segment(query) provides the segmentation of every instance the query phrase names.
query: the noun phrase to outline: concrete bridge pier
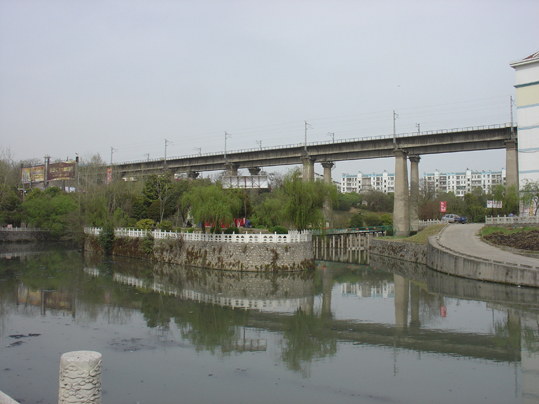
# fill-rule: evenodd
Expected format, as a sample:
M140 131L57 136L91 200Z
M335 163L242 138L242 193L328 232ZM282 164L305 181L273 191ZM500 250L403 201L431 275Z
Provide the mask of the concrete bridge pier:
M323 167L324 171L324 182L329 185L333 184L332 183L331 171L335 164L332 162L326 161L321 163ZM332 212L329 199L327 197L324 203L324 215L326 219L326 227L331 227L331 212Z
M418 232L419 222L418 212L419 196L419 175L418 164L420 160L420 156L414 155L409 155L408 158L411 164L410 187L410 199L409 203L410 225L410 229L415 232Z
M395 159L395 188L394 201L393 224L395 231L395 236L407 236L409 233L410 222L409 211L409 191L408 182L407 159L407 152L401 149L394 149Z
M238 175L238 171L239 165L235 163L227 163L225 164L226 170L226 175L229 176L236 176Z
M315 160L310 157L303 157L301 158L303 166L302 177L303 181L314 181L314 164Z
M506 150L506 187L508 188L511 186L515 185L519 186L518 169L518 149L516 140L505 140Z
M402 330L408 328L408 320L409 298L409 280L406 279L398 275L394 275L394 288L395 292L394 296L395 320L395 325L398 330Z
M252 167L248 168L248 169L251 176L255 176L259 175L261 171L261 167Z

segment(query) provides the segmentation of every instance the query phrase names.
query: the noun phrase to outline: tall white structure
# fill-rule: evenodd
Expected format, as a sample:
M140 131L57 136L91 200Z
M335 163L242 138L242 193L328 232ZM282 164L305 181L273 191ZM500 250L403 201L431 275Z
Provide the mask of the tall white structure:
M518 156L519 178L521 185L523 180L539 181L539 51L527 57L509 65L515 69L516 81L516 97L518 128Z
M380 191L386 193L395 192L395 175L385 172L379 174L375 173L371 174L364 174L360 172L353 174L343 173L341 179L341 193L347 193L354 192L358 193L372 191Z
M462 197L467 193L471 193L473 189L478 187L487 193L491 191L493 186L498 185L505 185L506 179L506 169L494 172L488 171L473 171L468 169L464 172L442 173L437 170L433 173L425 173L423 176L423 186L438 192L453 192L457 197Z

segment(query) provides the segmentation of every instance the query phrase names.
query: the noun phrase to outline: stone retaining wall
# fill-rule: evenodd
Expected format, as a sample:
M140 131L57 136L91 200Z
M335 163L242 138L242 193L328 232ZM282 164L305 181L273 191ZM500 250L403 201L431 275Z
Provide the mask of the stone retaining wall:
M461 252L455 251L443 246L438 243L438 236L430 236L427 248L427 266L432 269L455 276L483 281L495 282L523 286L539 287L539 272L536 268L526 265L518 265L470 256Z
M121 237L114 240L112 254L153 260L210 269L241 271L299 271L315 268L312 242L280 243L236 243L205 241L189 241L181 239L174 239L154 240L152 244L148 245L148 240ZM103 253L95 236L87 236L85 243L85 251Z
M26 242L39 241L50 240L50 231L34 231L32 230L26 231L4 230L0 230L0 242Z
M422 264L426 264L427 260L427 246L418 244L375 238L370 239L369 253L402 260Z

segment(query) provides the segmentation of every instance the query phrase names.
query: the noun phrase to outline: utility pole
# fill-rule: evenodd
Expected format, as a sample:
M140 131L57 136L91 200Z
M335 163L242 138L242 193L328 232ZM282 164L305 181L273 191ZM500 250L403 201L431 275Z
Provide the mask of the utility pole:
M397 115L394 109L393 111L393 139L394 147L397 148L396 141L396 120L398 117L398 113Z
M112 147L111 148L111 158L110 163L112 167L113 161L113 155L114 151L118 151L119 150Z
M49 155L45 155L44 157L45 161L45 166L43 176L44 174L44 188L47 188L48 186L48 169L50 162L50 157Z
M312 126L311 125L306 122L308 121L304 121L305 123L305 138L304 149L307 154L307 130L308 128L312 128Z
M150 153L147 153L143 155L146 156L147 156L147 160L149 163L150 157Z
M420 128L420 123L416 123L416 126L418 130L418 135L422 134L421 133Z
M225 140L224 157L226 163L227 159L226 152L227 150L227 139L231 137L232 136L225 131Z
M200 157L202 155L201 151L201 147L195 147L194 149L196 152L197 150Z
M335 140L335 133L328 132L327 135L328 136L332 138L332 141L334 144Z
M261 151L262 149L262 140L256 140L256 142L259 146Z
M164 163L165 169L167 166L167 145L169 144L173 144L172 142L167 140L166 138L165 140L165 146L164 159Z

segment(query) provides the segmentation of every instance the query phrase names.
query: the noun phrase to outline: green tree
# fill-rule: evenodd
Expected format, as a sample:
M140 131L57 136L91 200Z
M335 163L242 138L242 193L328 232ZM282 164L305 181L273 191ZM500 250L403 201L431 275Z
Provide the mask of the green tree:
M528 179L524 179L524 185L521 190L521 201L525 208L529 209L532 214L536 216L539 209L539 181L532 181Z
M200 186L194 187L185 194L182 199L182 205L189 207L192 216L196 223L201 223L203 231L205 232L205 224L210 223L214 229L219 224L228 224L232 222L233 218L237 216L241 208L241 203L234 193L228 192L217 185L211 185L209 186Z
M324 216L322 211L325 201L329 200L331 204L335 202L337 192L335 186L328 185L322 181L303 181L300 177L300 172L298 168L286 176L283 184L284 200L283 212L288 220L292 223L297 230L304 230L310 226L315 227L322 227Z
M23 219L32 226L50 230L53 236L60 236L64 233L66 226L67 215L71 212L78 210L78 206L73 197L56 187L51 187L43 191L35 189L30 193L25 201L22 205L23 211Z

